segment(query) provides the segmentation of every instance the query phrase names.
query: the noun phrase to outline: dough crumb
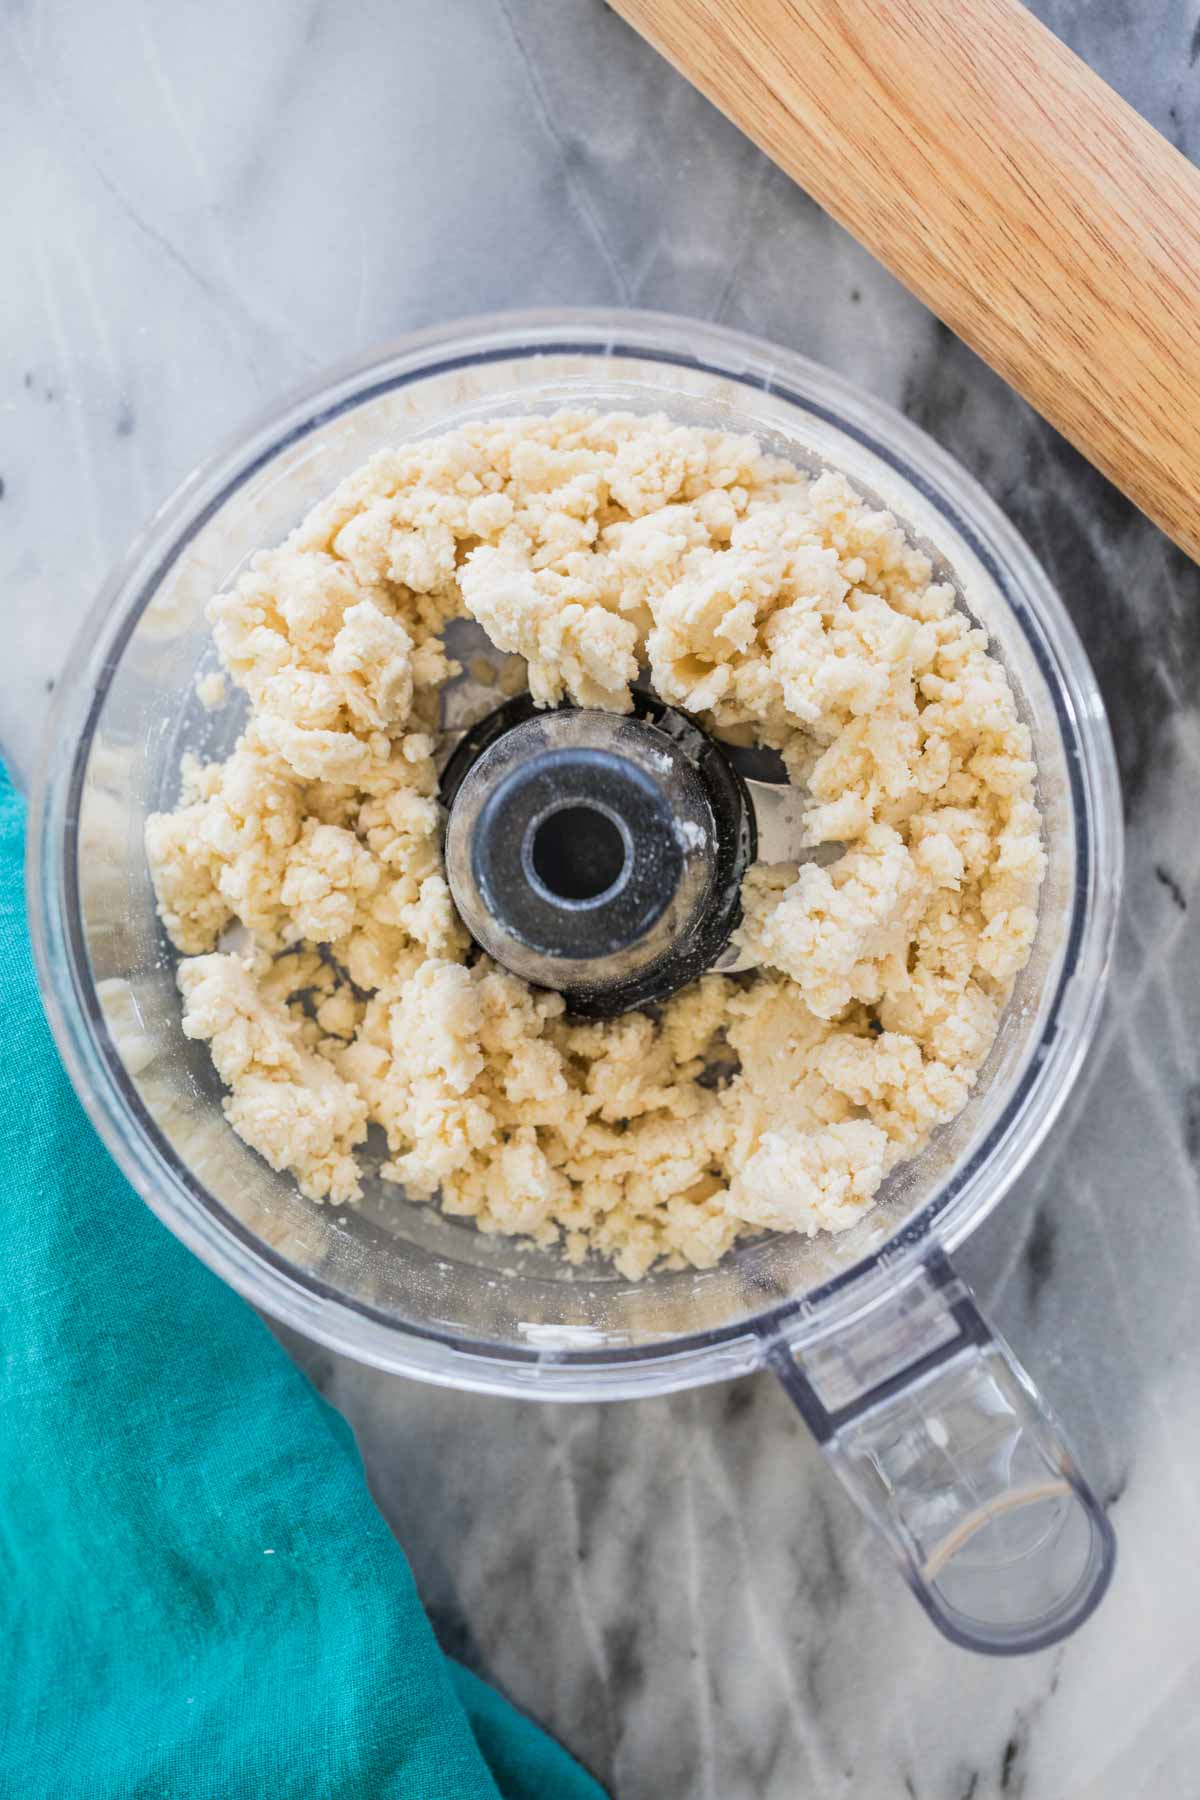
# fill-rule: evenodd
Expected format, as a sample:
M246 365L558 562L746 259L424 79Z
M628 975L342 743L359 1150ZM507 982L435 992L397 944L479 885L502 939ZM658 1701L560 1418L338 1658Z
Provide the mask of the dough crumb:
M677 425L663 416L565 411L548 418L495 419L380 453L317 506L282 546L265 550L209 610L222 667L250 701L249 724L224 763L183 762L179 807L149 819L145 841L163 924L177 949L185 1033L208 1044L234 1131L313 1200L352 1205L362 1194L360 1147L372 1123L387 1136L383 1178L489 1233L516 1234L578 1261L597 1253L634 1280L656 1265L711 1267L743 1233L844 1231L867 1213L886 1175L965 1105L1034 938L1044 862L1031 745L1000 662L892 516L864 501L837 471L809 477L744 436ZM441 687L456 671L441 642L446 623L466 615L482 626L498 654L487 665L501 692L527 684L535 699L627 711L642 668L659 694L728 739L778 751L802 795L805 838L833 859L751 868L738 938L753 978L707 974L657 1012L585 1024L564 1015L563 1002L472 955L444 876L434 750ZM196 684L205 706L224 702L224 675ZM220 953L234 927L247 933L248 955Z

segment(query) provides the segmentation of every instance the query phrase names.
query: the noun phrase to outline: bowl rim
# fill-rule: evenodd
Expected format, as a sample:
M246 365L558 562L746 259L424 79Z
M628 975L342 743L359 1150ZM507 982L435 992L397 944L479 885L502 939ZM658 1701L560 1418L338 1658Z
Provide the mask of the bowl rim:
M1074 626L1056 591L1023 539L973 476L893 407L809 358L745 333L673 314L615 308L560 308L481 315L428 327L312 378L227 439L158 508L102 587L72 647L46 726L34 781L27 850L28 907L36 968L49 1021L74 1087L100 1135L135 1189L170 1230L243 1296L284 1324L361 1362L455 1387L547 1398L594 1399L683 1388L756 1368L771 1340L808 1341L873 1308L918 1266L929 1245L952 1250L1010 1191L1061 1111L1091 1042L1111 959L1123 870L1120 793L1112 742L1099 690ZM89 974L74 887L78 796L97 718L126 640L157 585L232 492L303 436L341 414L403 384L482 362L570 352L631 357L696 369L793 402L864 444L944 513L1006 595L1041 666L1063 730L1076 821L1077 869L1071 928L1045 1030L999 1119L914 1217L877 1249L816 1288L724 1326L623 1348L587 1349L505 1346L404 1323L346 1297L289 1262L225 1213L162 1139L111 1043ZM1002 1147L1007 1157L999 1173L987 1166Z

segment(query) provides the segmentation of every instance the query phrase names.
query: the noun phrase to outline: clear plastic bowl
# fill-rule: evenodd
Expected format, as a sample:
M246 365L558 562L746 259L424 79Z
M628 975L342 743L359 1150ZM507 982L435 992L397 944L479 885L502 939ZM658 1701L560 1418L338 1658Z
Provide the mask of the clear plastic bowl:
M251 1302L305 1335L377 1367L453 1386L549 1399L596 1399L664 1392L774 1364L832 1420L824 1441L835 1455L849 1416L873 1418L919 1363L923 1379L999 1353L943 1258L1010 1189L1060 1110L1094 1028L1116 920L1122 860L1119 794L1109 734L1094 677L1066 612L1027 547L974 481L919 430L863 392L802 358L727 330L661 315L587 312L498 316L425 332L304 392L194 474L156 516L101 595L61 680L37 787L30 841L31 920L47 1009L68 1069L92 1119L134 1186L176 1235ZM989 634L1033 734L1049 860L1036 945L967 1109L889 1179L874 1210L847 1234L810 1240L785 1235L739 1245L714 1271L657 1274L637 1283L485 1236L378 1183L356 1211L314 1206L231 1134L207 1052L182 1037L173 955L157 920L142 842L146 814L175 802L181 753L225 754L243 721L237 698L212 715L195 698L195 677L216 666L203 608L259 547L280 540L318 498L380 446L438 433L468 419L552 410L565 405L666 412L679 421L757 433L769 448L808 468L831 462L897 513ZM912 1582L929 1587L929 1556L889 1534ZM866 1379L861 1333L877 1348L893 1332L888 1373ZM943 1630L975 1643L980 1632L939 1617ZM944 1549L948 1513L941 1502L931 1525ZM932 1316L947 1320L940 1345L927 1342ZM1045 1628L1054 1637L1078 1620L1064 1615ZM993 1523L967 1532L976 1551ZM842 1351L859 1341L851 1377Z

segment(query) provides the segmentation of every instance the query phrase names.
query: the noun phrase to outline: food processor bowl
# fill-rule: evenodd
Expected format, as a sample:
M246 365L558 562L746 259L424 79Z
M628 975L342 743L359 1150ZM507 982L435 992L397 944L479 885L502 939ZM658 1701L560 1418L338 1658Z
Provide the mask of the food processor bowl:
M667 1392L769 1366L782 1378L850 1492L887 1538L907 1579L940 1628L963 1645L999 1652L1037 1648L1067 1633L1095 1606L1112 1569L1112 1533L1042 1400L980 1314L946 1258L1020 1177L1062 1105L1094 1030L1117 915L1122 856L1119 789L1098 688L1065 610L1026 546L974 481L918 429L864 392L800 357L728 330L661 314L578 311L499 316L426 331L307 390L196 472L158 513L99 598L60 682L35 794L29 849L30 912L45 1003L65 1062L90 1116L135 1189L192 1250L257 1307L316 1341L384 1370L477 1391L552 1400L598 1400ZM875 1208L841 1235L773 1235L739 1243L715 1269L655 1273L638 1282L478 1231L375 1180L357 1209L313 1205L231 1132L207 1050L183 1036L173 951L158 920L142 839L147 815L176 803L182 754L225 756L245 719L241 695L210 711L196 697L197 678L217 668L204 608L262 546L279 542L317 500L380 447L430 436L472 419L552 411L565 406L665 412L678 421L753 434L806 470L831 464L896 513L992 640L1033 736L1048 858L1036 943L966 1109L887 1179Z

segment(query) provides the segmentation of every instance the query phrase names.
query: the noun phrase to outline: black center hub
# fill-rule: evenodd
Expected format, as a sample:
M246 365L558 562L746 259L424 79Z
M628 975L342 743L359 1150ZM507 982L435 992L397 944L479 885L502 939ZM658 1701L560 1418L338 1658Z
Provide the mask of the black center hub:
M486 908L529 948L556 958L589 959L616 955L645 936L677 892L684 869L684 852L674 833L672 817L660 789L635 763L608 750L579 746L547 749L527 756L510 769L488 796L476 823L472 845L473 873Z
M573 1013L607 1017L667 995L697 977L723 950L740 915L740 883L755 853L754 814L745 785L717 745L686 716L638 690L629 716L572 707L538 710L527 694L506 703L466 732L443 772L441 794L448 811L446 870L456 905L479 946L503 965L536 984L562 990Z

